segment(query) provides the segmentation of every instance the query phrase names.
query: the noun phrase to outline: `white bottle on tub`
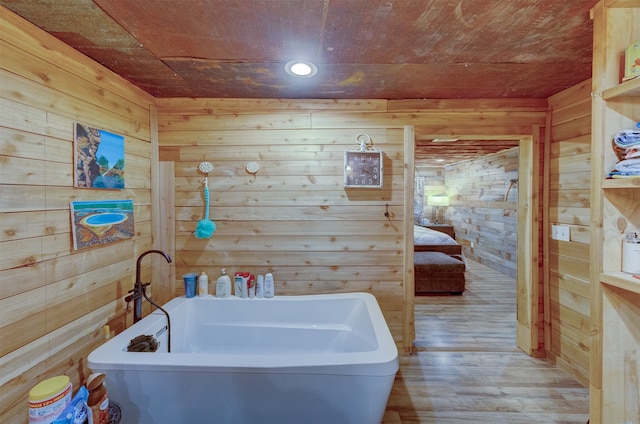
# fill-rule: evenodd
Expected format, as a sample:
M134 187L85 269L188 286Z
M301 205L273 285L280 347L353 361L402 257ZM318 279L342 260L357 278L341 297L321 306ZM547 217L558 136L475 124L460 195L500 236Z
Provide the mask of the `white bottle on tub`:
M225 268L221 268L221 274L218 278L216 284L216 296L218 297L225 298L231 296L231 279L227 274Z
M256 293L256 297L259 298L263 298L264 296L264 275L260 274L257 276Z
M208 277L207 275L203 270L198 278L198 295L202 297L208 295Z
M270 298L274 297L275 293L274 281L273 276L271 273L267 273L264 278L264 297L266 298Z

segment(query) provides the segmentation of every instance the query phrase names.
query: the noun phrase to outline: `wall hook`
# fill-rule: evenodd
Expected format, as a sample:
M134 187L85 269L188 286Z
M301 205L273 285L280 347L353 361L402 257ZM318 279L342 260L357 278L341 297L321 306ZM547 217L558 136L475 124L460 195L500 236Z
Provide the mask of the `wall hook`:
M245 168L246 172L252 175L252 180L251 178L250 183L254 182L256 178L256 175L260 168L260 165L256 162L250 162L246 164Z
M506 202L508 198L509 193L514 186L518 184L518 179L512 179L509 181L509 185L506 193L504 197L504 201Z
M384 214L385 217L388 218L389 218L390 215L389 210L389 206L390 205L386 204L386 210Z

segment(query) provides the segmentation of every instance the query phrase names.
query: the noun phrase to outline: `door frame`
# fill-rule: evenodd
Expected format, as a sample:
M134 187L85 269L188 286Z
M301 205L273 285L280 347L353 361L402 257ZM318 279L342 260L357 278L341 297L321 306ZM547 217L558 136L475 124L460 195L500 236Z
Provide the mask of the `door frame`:
M517 259L516 296L517 311L516 346L531 356L540 356L545 353L540 348L539 330L544 327L539 314L540 271L539 267L541 218L540 209L541 152L544 140L544 128L536 124L532 129L531 135L515 135L510 138L519 140L519 167ZM415 308L413 222L414 185L415 177L415 130L413 125L406 125L404 129L405 181L404 210L405 254L403 259L405 268L404 280L403 341L405 353L412 354L415 337ZM506 139L503 134L494 139ZM484 140L492 136L483 136Z

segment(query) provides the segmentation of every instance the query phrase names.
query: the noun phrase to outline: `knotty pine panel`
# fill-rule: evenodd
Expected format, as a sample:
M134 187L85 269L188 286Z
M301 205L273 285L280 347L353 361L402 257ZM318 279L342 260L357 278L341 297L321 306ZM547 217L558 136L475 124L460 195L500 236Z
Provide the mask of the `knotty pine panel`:
M201 151L205 152L210 149L219 149L221 153L231 155L236 152L223 147L252 146L258 146L263 150L288 145L321 150L331 149L337 152L344 144L344 140L348 140L354 149L360 147L355 141L354 133L358 128L347 129L343 128L314 129L307 127L300 129L287 129L286 134L279 130L265 130L251 129L243 130L241 134L236 131L215 128L219 123L211 124L211 130L202 130L195 132L188 127L182 128L175 128L163 134L162 148L177 146L188 146L192 147L185 154ZM377 128L367 128L366 132L372 139L377 148L381 147L381 143L385 143L389 130ZM249 152L240 152L243 158ZM401 148L401 146L390 145L389 147ZM252 115L247 115L244 119L249 119ZM269 119L260 115L259 119ZM189 158L183 156L182 159L186 160Z
M157 105L164 115L210 115L216 113L234 114L262 112L267 113L285 110L302 110L309 111L338 110L342 112L387 111L387 101L378 99L285 99L251 99L233 98L195 99L191 98L175 99L157 99Z
M544 234L548 248L545 254L545 290L549 292L545 320L552 329L546 342L548 350L557 363L582 381L588 381L589 375L590 299L591 293L589 281L591 182L591 83L586 81L549 98L551 126L547 168L549 184L546 195L546 227L550 229L553 224L570 225L571 242L551 240L550 234Z
M91 102L91 97L83 97L92 93L78 93L78 97L44 86L26 78L15 75L0 69L0 78L4 81L0 88L0 93L4 98L28 104L32 107L38 108L45 112L57 114L68 117L82 123L103 129L108 129L112 132L123 135L136 136L143 139L150 139L149 121L142 122L134 120L130 117L124 117L112 112L113 106L108 109L102 109L102 105L96 105ZM11 87L11 90L6 90L2 87ZM27 60L32 60L31 56Z
M125 121L132 120L141 123L148 123L149 117L144 108L113 93L90 81L69 78L69 71L54 67L39 56L30 56L28 61L22 60L22 53L19 48L5 42L0 41L0 48L3 52L3 68L12 73L52 88L61 93L73 92L81 99L91 99L89 107L96 107L118 115ZM148 127L144 136L148 138ZM77 105L70 106L70 108L77 108Z
M549 154L551 158L556 158L562 156L569 156L575 154L579 154L591 152L591 135L588 134L562 140L562 143L554 143L549 146Z
M531 111L492 110L473 113L465 111L429 112L417 113L382 113L378 112L366 113L340 114L325 112L314 113L312 117L312 128L356 127L360 126L376 128L385 127L397 127L405 125L427 126L431 128L464 128L465 130L457 133L469 134L469 129L474 128L478 134L485 134L485 130L490 128L493 134L500 135L505 133L514 134L531 134L531 126L537 124L544 125L546 113Z
M590 225L590 210L582 207L556 207L550 206L547 210L550 222L566 225L573 225L586 226Z
M391 112L420 112L426 110L443 111L441 112L458 111L476 112L489 110L532 111L546 112L547 108L547 104L546 99L506 98L498 99L413 99L389 100L387 110Z
M150 110L153 99L94 62L0 7L0 44L3 59L0 65L0 150L0 215L2 234L0 240L0 371L0 422L22 423L27 421L26 400L29 390L40 380L64 373L71 377L74 387L81 387L90 373L85 358L105 338L101 328L109 322L120 320L125 314L124 296L133 285L136 255L152 246L150 170L151 146ZM73 134L75 121L125 135L126 189L120 191L80 189L73 188ZM72 248L69 202L76 200L105 200L109 199L133 199L135 206L136 234L132 240L76 252ZM144 278L149 278L153 261L148 261L143 268Z
M557 176L554 180L550 182L549 188L550 190L575 189L585 189L589 190L589 186L591 179L591 171L579 171L581 172L562 173L557 175Z

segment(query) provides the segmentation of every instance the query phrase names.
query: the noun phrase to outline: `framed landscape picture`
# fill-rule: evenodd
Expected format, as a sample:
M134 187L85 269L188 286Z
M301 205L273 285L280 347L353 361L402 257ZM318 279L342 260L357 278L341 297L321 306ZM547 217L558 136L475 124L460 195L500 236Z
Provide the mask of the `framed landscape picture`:
M132 200L109 200L107 201L74 201L70 204L73 244L74 250L87 248L111 243L128 239L134 237L134 213Z
M80 188L113 189L123 189L125 185L125 166L124 137L107 131L76 123L74 129L74 186Z

